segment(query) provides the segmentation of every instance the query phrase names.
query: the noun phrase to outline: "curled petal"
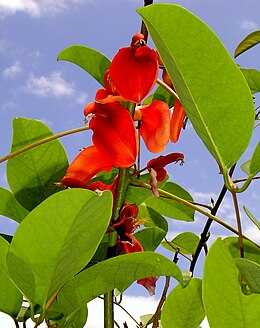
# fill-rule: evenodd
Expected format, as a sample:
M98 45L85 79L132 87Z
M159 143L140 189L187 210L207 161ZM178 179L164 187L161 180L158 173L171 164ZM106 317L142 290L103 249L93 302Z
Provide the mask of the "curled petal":
M61 182L64 185L68 187L74 188L76 187L87 188L86 183L87 182L98 173L102 171L108 171L112 170L113 166L110 160L105 157L95 146L90 146L81 151L79 155L74 159L68 168L66 173Z
M104 104L94 103L94 105L88 105L83 112L88 115L90 112L94 115L89 124L90 129L93 131L93 143L99 151L117 167L131 167L135 162L137 154L137 139L136 132L133 120L131 116L124 106L117 102Z
M155 153L163 151L166 144L168 143L170 134L170 112L168 104L158 100L154 100L151 105L141 107L140 110L142 114L142 121L140 130L140 134L144 141L148 150Z
M186 114L179 100L177 99L175 99L174 104L174 108L170 123L170 140L175 143L176 142L178 141L181 130Z
M158 61L156 52L147 46L140 47L128 47L120 49L113 59L109 70L111 79L115 88L123 98L136 103L140 103L152 89L156 82L158 71Z
M127 253L141 252L143 251L143 247L142 246L139 242L132 234L128 234L128 237L132 239L132 242L121 242L122 245L124 249L125 253L129 254Z
M156 282L158 279L158 277L148 277L150 278L146 278L138 280L137 283L143 285L148 291L150 296L153 296L155 294Z
M152 169L156 171L157 175L156 176L156 180L159 182L163 181L165 178L167 174L166 170L163 168L167 165L171 163L175 163L179 161L183 164L184 156L182 153L172 153L165 156L162 155L155 159L150 160L147 164L147 168L150 172Z
M121 102L125 101L125 99L119 95L113 95L109 93L106 89L98 89L96 93L95 100L98 102L103 104L108 103L114 102L116 101Z

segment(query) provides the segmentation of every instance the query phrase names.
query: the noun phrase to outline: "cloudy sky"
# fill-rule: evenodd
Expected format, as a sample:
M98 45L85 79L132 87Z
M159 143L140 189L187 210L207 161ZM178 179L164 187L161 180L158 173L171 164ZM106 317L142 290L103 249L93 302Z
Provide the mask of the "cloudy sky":
M82 44L96 49L104 53L107 57L112 58L119 48L128 45L132 35L140 30L140 18L134 10L143 5L141 0L0 0L0 115L0 157L9 153L12 132L11 123L14 117L23 116L43 120L56 133L83 125L83 109L87 102L92 101L99 84L79 68L69 63L56 61L57 56L62 49L73 44ZM207 23L220 38L231 55L239 42L249 33L260 28L259 14L260 10L260 0L185 0L181 1L164 1L171 3L177 3L191 11ZM222 186L222 178L218 173L218 167L194 132L189 124L177 145L168 145L165 152L183 152L185 156L185 166L174 166L169 169L170 178L190 191L196 201L210 203L210 197L216 198ZM67 151L70 161L78 154L78 150L90 143L90 132L86 132L61 139ZM245 205L254 213L259 216L259 184L253 183L246 194L239 197L240 206ZM206 219L198 215L194 224L170 221L169 240L181 231L193 231L200 233ZM260 47L258 46L237 58L237 63L243 67L260 69ZM234 225L234 215L230 197L227 197L218 216ZM141 286L132 286L128 292L128 297L136 303L143 304L143 298L146 294ZM260 237L257 231L242 213L243 221L244 233L260 242ZM5 218L0 218L0 232L13 233L17 224ZM250 157L259 137L259 129L254 134L251 144L241 160L241 164ZM0 185L8 189L5 175L5 164L0 165ZM212 230L212 240L218 235L226 236L227 232L214 226ZM155 307L155 301L159 298L159 294L150 299L151 306ZM243 177L242 172L238 168L235 178ZM88 328L101 327L89 321ZM144 156L144 161L152 158L151 153ZM201 275L201 267L196 274ZM255 101L260 104L259 97Z

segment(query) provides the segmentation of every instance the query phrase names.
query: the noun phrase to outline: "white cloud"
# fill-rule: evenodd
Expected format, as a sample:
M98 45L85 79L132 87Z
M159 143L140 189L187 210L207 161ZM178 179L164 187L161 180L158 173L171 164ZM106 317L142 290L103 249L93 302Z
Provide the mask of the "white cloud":
M87 103L88 95L86 93L82 92L78 94L75 101L77 101L75 102L81 105L86 105Z
M241 23L240 26L241 29L244 30L254 30L258 29L258 25L255 21L251 20L244 19Z
M69 97L75 95L74 83L69 83L65 81L61 75L61 72L55 72L50 73L50 76L45 76L35 77L32 73L26 83L24 89L28 92L37 96L43 97L47 97L52 96L59 98L60 97Z
M19 106L15 103L13 101L9 101L4 103L1 105L1 110L5 111L9 111L14 110L19 108Z
M67 10L72 6L83 4L92 0L9 0L11 1L4 0L0 0L0 17L4 18L4 17L15 14L18 12L23 12L33 17L39 17L47 15L54 15L63 12Z
M19 62L20 61L16 61L13 65L5 69L4 69L2 74L4 78L11 78L15 76L21 72L22 70L22 68Z

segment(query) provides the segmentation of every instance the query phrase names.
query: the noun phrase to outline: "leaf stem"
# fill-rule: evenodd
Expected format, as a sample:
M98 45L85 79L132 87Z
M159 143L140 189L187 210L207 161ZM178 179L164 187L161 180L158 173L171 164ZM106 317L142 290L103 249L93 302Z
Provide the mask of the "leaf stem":
M172 199L199 212L200 213L218 223L227 229L236 234L239 235L239 232L234 228L228 224L212 214L202 209L188 201L177 196L160 189L158 189L159 195L162 196ZM135 180L131 182L131 185L151 190L151 186L141 181ZM243 235L243 238L248 240L255 244L259 249L260 247L260 246L254 242L249 238Z
M113 301L114 291L113 290L109 292L108 291L105 295L104 293L104 328L113 328L114 326L114 316L113 305Z
M233 191L232 194L234 206L236 216L238 232L239 240L240 258L244 258L244 254L243 239L242 228L240 215L238 203L237 196L235 191Z
M164 82L158 78L157 79L157 84L158 84L162 87L170 94L176 99L178 99L180 102L180 99L177 93Z
M69 135L75 133L87 130L90 128L88 126L84 126L84 127L77 128L60 133L43 139L29 145L28 145L1 158L0 159L0 163L1 163L22 153L26 151L41 145L48 142L52 141L61 137Z

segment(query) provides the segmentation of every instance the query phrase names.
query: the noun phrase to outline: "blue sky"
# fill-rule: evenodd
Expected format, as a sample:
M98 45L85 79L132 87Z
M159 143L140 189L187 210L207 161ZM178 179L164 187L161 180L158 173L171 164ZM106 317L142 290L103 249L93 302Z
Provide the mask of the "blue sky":
M88 102L93 101L96 90L99 86L97 82L77 67L69 63L56 61L57 56L62 49L73 44L80 44L97 49L112 59L119 48L128 45L132 36L140 30L140 16L134 11L144 3L140 0L0 0L0 115L0 158L9 152L12 132L11 123L14 117L23 116L42 120L56 133L78 127L83 125L83 108ZM181 1L163 1L170 3L177 3L189 10L206 22L220 38L231 55L237 45L247 34L260 28L259 14L260 10L260 0L185 0ZM191 192L195 200L209 203L210 197L216 198L222 186L222 177L218 173L218 167L192 129L190 124L182 134L180 141L175 145L169 143L164 153L177 151L185 153L185 163L183 167L173 166L168 169L171 179ZM91 143L91 132L86 132L61 139L70 161L78 154L78 150ZM259 186L255 181L246 194L239 196L240 206L245 205L259 218ZM236 62L243 67L260 69L260 47L257 46L237 58ZM201 231L205 218L198 216L194 225L171 221L169 239L180 231ZM222 219L234 225L234 216L229 196L218 214ZM244 221L244 232L259 242L259 233L243 214ZM16 227L16 223L4 218L0 218L0 232L13 233ZM250 157L259 137L259 129L254 132L251 144L241 160L241 164ZM8 188L5 176L5 164L0 165L0 185ZM212 231L213 238L219 234L226 236L228 232L215 227ZM128 293L145 295L141 287ZM244 176L239 169L234 177L238 178ZM144 162L154 156L148 153L144 157ZM260 105L259 96L255 103Z

